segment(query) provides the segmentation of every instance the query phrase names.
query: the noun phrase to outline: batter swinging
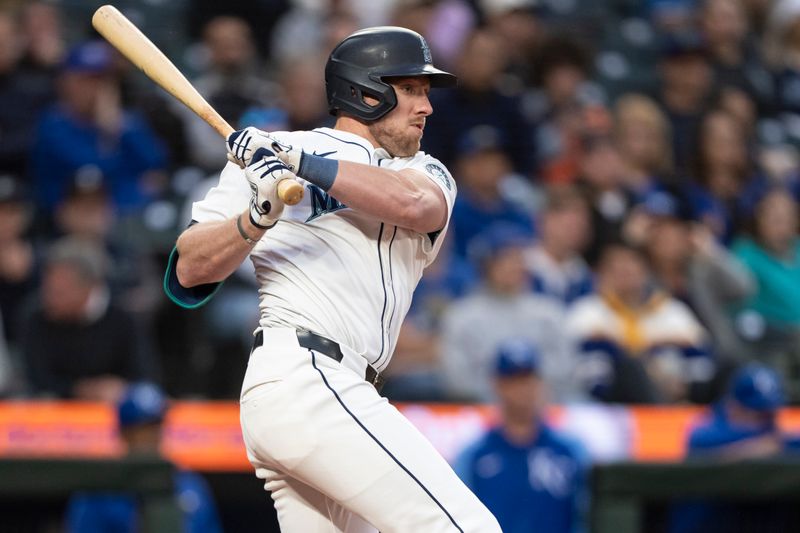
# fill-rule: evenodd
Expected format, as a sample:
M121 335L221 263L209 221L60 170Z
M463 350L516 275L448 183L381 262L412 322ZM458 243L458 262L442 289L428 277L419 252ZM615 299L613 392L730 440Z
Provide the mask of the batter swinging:
M428 98L429 88L455 85L455 76L434 68L426 41L416 32L396 27L362 29L340 42L330 55L325 72L329 109L337 118L334 129L269 133L250 128L235 132L227 140L230 162L222 172L218 186L193 207L193 225L180 236L165 279L165 289L175 301L187 307L200 306L248 255L252 259L260 286L261 318L241 392L241 425L249 459L273 498L282 530L287 533L345 532L420 533L454 532L499 533L497 521L465 486L427 440L376 390L381 371L388 365L413 293L425 267L437 256L456 196L456 186L443 164L419 150L426 118L433 112ZM300 177L307 193L301 204L285 207L276 194L277 182Z

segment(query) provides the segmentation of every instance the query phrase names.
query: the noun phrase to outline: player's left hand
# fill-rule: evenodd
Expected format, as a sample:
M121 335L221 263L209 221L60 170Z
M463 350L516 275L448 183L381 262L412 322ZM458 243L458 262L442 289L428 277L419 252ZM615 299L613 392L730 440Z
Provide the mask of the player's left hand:
M226 142L226 146L228 154L228 159L243 168L249 166L254 160L253 155L260 149L266 149L274 153L273 144L277 142L269 133L251 126L241 130L237 130L228 135Z

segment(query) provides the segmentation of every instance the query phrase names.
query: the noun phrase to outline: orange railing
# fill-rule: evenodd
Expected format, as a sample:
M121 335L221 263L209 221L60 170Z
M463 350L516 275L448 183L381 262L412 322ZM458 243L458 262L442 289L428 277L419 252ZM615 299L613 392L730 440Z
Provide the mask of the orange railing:
M573 435L583 442L593 456L602 460L625 459L656 461L677 460L683 456L685 436L690 425L701 411L690 407L615 407L592 405L551 407L547 416L551 424ZM0 457L107 457L122 454L123 448L115 428L114 413L109 406L94 403L10 401L0 403ZM234 402L175 402L168 413L162 445L164 453L177 463L188 468L211 471L249 471L239 428L238 404ZM494 411L488 406L423 404L403 404L398 407L434 444L446 458L450 459L467 443L492 422ZM779 418L781 426L789 431L800 431L800 408L784 409Z

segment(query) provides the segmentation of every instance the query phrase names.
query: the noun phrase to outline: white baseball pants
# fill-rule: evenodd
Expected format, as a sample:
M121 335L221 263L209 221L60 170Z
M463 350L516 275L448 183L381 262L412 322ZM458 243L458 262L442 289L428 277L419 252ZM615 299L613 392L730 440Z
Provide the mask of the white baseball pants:
M249 460L273 497L282 533L497 533L502 531L495 518L463 483L423 435L363 378L366 361L343 345L344 360L340 362L300 346L293 329L272 328L263 330L264 344L251 354L242 389L240 412L242 429Z

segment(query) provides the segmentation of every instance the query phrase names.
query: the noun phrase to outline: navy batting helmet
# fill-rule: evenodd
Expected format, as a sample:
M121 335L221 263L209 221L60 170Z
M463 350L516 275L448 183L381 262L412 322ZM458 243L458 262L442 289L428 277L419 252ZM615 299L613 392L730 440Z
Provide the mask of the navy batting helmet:
M377 120L393 109L397 102L394 89L383 79L389 77L428 76L432 87L450 87L456 85L456 76L433 67L430 50L424 38L414 31L402 27L384 26L364 29L356 32L346 38L333 49L327 62L325 72L327 98L331 115L341 110L367 121ZM365 95L377 98L379 104L372 106L363 101Z

